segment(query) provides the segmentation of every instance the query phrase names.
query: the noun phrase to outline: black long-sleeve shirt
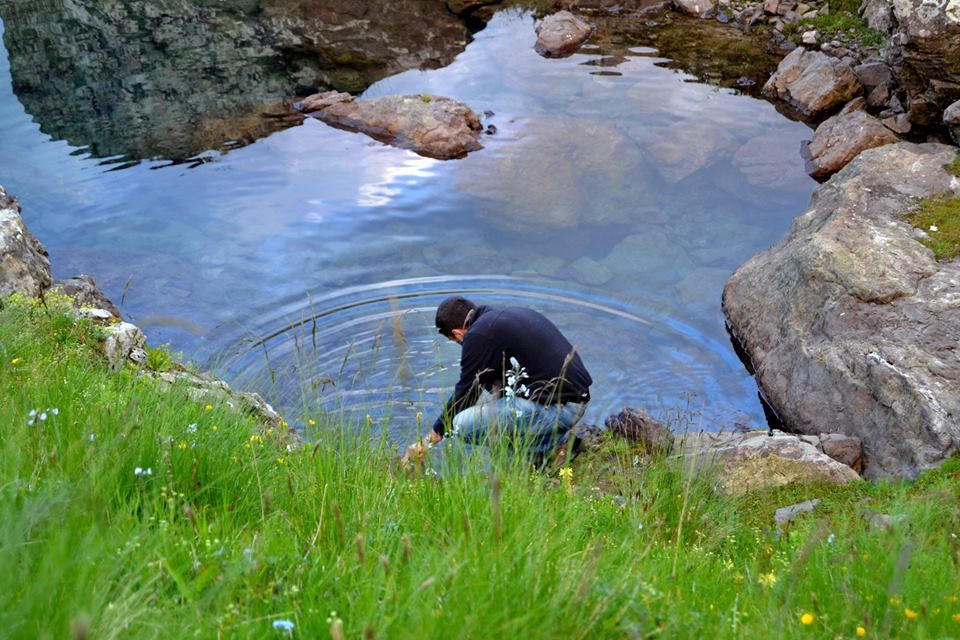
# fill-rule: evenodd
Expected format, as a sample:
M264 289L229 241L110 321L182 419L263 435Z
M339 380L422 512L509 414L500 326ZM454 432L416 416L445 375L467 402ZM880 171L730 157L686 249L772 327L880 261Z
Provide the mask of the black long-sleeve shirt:
M590 401L589 388L592 380L579 355L555 325L543 315L531 309L515 307L499 308L480 306L467 326L467 332L463 339L460 367L460 378L442 413L434 423L433 430L441 436L445 433L445 424L456 414L475 403L483 389L489 391L504 384L505 374L512 368L511 359L515 359L527 375L514 386L526 385L527 392L517 394L543 404Z

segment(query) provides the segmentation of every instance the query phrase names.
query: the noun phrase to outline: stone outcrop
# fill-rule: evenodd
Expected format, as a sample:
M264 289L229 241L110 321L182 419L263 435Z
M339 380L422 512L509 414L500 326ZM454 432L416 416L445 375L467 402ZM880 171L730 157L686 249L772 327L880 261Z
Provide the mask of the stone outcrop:
M947 105L960 98L960 0L892 0L893 14L897 25L891 41L893 45L890 55L907 94L907 112L912 123L922 125L939 125L940 114Z
M900 139L879 120L865 112L866 103L861 97L849 103L839 114L827 119L817 127L812 140L805 148L808 174L815 178L827 178L841 169L864 150L896 142Z
M813 442L790 434L776 433L771 435L766 431L752 431L743 434L698 432L684 436L676 446L677 455L690 460L696 466L708 466L714 469L721 489L726 493L737 494L771 487L816 482L831 482L841 484L859 480L859 474L848 466L828 456Z
M838 432L862 439L867 477L912 476L948 457L960 444L960 364L956 338L960 333L960 262L937 263L931 251L919 243L904 215L920 198L940 192L960 193L960 181L942 168L956 157L956 148L935 144L898 143L865 151L814 193L810 207L795 221L787 237L776 246L754 257L735 272L724 289L723 305L731 332L745 351L767 403L790 431L811 434Z
M958 144L960 144L960 99L950 105L945 110L943 116L943 122L949 129L954 140Z
M546 17L536 25L537 40L534 47L536 52L542 56L549 58L557 58L569 56L575 52L582 44L588 40L593 31L594 27L582 19L567 11L560 11Z
M356 102L348 93L326 92L308 97L295 105L299 109L332 126L364 134L391 145L411 150L421 155L442 160L465 157L468 153L482 148L479 138L482 128L479 118L467 105L448 98L424 95L384 96Z
M815 117L825 115L850 101L862 92L862 86L850 67L839 60L818 51L810 51L801 47L794 50L781 61L776 71L763 87L763 94L768 97L773 97L785 100L806 115Z
M186 159L206 150L248 143L303 120L281 104L289 96L328 89L359 93L375 81L409 69L437 68L449 64L472 38L465 22L448 11L441 0L323 0L246 0L228 3L185 0L148 0L132 3L116 0L47 0L43 2L0 1L14 93L44 132L99 157Z
M92 276L81 274L68 279L56 282L51 290L68 296L73 300L76 307L84 307L105 310L114 318L119 319L123 316L114 303L102 292Z
M32 234L23 223L17 198L7 195L0 185L0 297L17 292L33 297L38 296L50 286L52 282L49 257L46 249Z

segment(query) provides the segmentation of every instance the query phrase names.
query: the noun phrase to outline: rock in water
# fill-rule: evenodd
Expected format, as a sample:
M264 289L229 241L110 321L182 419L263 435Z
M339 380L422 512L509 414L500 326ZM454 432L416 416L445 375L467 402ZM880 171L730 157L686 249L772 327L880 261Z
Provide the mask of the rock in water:
M788 235L776 246L752 258L735 272L724 288L723 306L731 330L749 357L767 401L789 430L807 434L840 432L862 440L866 477L913 476L948 457L960 446L960 351L956 348L960 327L960 261L937 263L931 251L918 242L905 214L922 197L943 192L960 194L960 181L943 168L956 158L956 148L938 144L897 143L865 151L815 192L810 207L795 220Z
M447 98L423 95L384 96L356 102L349 94L332 91L310 96L295 104L295 108L335 127L364 134L391 145L411 150L421 155L442 160L465 157L468 152L481 149L480 136L482 128L479 118L466 104Z
M808 164L807 171L813 178L826 178L837 172L864 150L896 142L900 139L878 119L866 113L864 99L858 98L850 103L838 114L826 120L816 128L813 139L805 150Z
M780 98L792 104L806 115L813 116L824 115L848 102L862 92L862 86L850 67L836 59L818 51L809 51L801 47L794 50L781 61L776 71L763 87L762 92L764 96Z
M23 222L18 201L12 196L8 196L0 186L0 297L17 292L33 297L38 296L52 284L52 278L47 250L32 234Z
M593 26L568 11L560 11L543 19L536 27L537 39L534 50L543 57L552 58L566 57L573 53L589 38L593 31Z

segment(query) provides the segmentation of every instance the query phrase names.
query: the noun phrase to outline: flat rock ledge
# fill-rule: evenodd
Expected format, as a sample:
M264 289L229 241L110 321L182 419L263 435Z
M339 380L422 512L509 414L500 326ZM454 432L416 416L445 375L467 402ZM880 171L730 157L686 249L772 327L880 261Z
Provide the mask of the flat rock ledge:
M593 26L577 16L567 11L560 11L544 18L536 27L537 39L534 48L537 53L546 58L558 58L570 56L585 42L589 39L594 30Z
M960 447L960 350L956 349L960 326L960 261L940 262L916 239L926 232L913 228L904 216L921 198L940 193L960 194L960 181L943 168L957 157L957 148L939 144L898 143L867 150L815 191L809 208L795 220L786 238L740 267L726 283L722 304L731 333L742 346L763 395L788 431L806 434L837 432L857 437L863 442L866 477L902 476L910 478L942 461Z
M309 96L294 104L294 108L337 128L364 134L389 145L411 150L420 155L436 159L445 160L465 157L469 152L481 149L480 137L482 126L479 118L467 105L449 98L423 95L384 96L358 101L348 93L329 91Z
M797 435L776 431L760 430L734 433L712 432L697 432L675 435L648 413L634 408L626 408L618 413L607 417L602 430L590 425L579 426L575 434L574 451L585 452L600 450L605 439L612 437L624 439L637 446L637 450L649 455L665 456L678 462L684 469L700 471L706 469L715 474L718 481L717 488L725 493L734 494L791 484L822 482L842 484L859 480L862 467L862 446L858 438L832 433L813 435Z

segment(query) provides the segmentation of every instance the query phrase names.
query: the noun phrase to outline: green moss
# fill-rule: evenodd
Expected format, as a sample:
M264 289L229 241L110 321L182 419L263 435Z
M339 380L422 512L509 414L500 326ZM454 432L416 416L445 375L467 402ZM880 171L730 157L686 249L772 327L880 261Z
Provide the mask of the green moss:
M939 194L922 200L916 209L908 214L908 220L914 226L925 231L929 237L920 241L933 251L937 260L950 260L960 255L960 197L943 194ZM958 160L949 166L959 170Z
M955 176L960 177L960 154L950 163L945 165L945 169L950 173Z

